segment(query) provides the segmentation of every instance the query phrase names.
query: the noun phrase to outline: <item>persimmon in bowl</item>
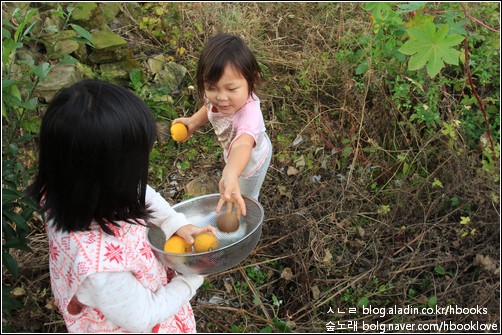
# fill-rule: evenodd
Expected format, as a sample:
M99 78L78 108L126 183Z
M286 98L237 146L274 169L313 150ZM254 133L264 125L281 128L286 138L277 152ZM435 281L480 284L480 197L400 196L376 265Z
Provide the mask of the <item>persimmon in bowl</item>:
M200 252L195 251L184 253L173 253L164 251L166 236L160 228L153 226L147 230L147 240L156 256L162 264L182 274L200 274L205 275L223 272L237 265L249 256L259 242L261 236L264 213L262 205L253 198L243 195L246 206L246 216L241 216L238 229L232 232L224 232L218 229L217 220L222 213L216 213L215 209L220 198L220 194L210 194L193 198L179 203L173 206L176 211L184 214L190 223L199 226L213 225L217 230L218 247L208 251Z

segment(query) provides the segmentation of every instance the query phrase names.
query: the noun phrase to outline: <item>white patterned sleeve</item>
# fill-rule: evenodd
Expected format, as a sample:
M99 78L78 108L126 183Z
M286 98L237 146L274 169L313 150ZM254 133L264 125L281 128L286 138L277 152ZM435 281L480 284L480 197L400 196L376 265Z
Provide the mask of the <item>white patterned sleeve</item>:
M139 332L150 331L157 324L161 323L174 314L195 295L196 291L203 283L203 277L199 275L177 275L167 286L161 286L155 293L144 287L131 272L101 272L90 275L86 278L77 291L76 296L81 303L92 308L98 308L104 316L116 325L132 332Z
M149 207L152 212L152 218L151 222L156 225L160 227L165 232L167 239L171 236L181 227L189 223L184 214L176 212L171 206L161 195L148 185L147 184L146 195L146 203Z

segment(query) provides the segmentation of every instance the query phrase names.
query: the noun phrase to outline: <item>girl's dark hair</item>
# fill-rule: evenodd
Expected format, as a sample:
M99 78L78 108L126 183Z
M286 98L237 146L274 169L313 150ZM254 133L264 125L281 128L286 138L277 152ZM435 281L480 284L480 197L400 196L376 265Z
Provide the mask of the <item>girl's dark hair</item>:
M42 121L39 142L39 169L36 179L28 189L28 194L41 204L41 209L47 216L47 220L53 219L56 229L69 232L88 230L93 220L97 222L106 233L114 235L108 224L119 225L114 221L126 221L130 223L139 223L139 219L147 220L150 216L145 201L148 172L149 155L156 137L156 126L152 113L144 102L137 96L128 90L113 84L96 80L83 80L60 92L50 103Z
M263 74L252 52L243 40L237 36L225 33L221 33L212 37L207 43L199 59L197 71L197 91L199 100L204 101L204 84L213 85L219 81L223 74L226 65L229 64L241 73L246 80L248 84L250 94L254 91L259 83L263 79Z

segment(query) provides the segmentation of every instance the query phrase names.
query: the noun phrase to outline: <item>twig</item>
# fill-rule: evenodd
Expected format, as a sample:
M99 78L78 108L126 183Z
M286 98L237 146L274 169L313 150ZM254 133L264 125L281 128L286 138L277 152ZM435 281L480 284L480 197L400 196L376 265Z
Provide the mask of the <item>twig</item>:
M490 126L487 113L483 103L474 85L471 71L469 61L468 35L466 34L464 41L465 59L465 69L470 86L474 94L483 113L484 118L487 130L488 138L489 138L492 155L493 161L497 160L495 153L493 138L491 133ZM471 16L471 11L468 11L468 5L462 5L464 10L465 16L468 18L470 18L486 27L487 29L492 30L487 26L483 24L479 21Z
M245 280L253 294L254 298L259 300L259 304L263 312L267 319L269 324L273 324L273 322L269 314L262 301L260 296L256 291L254 287L253 282L252 284L244 271L243 271L242 267L239 267L239 270L242 276Z
M57 324L64 324L64 320L59 320L55 321L44 323L44 326L52 325Z
M485 121L487 134L489 139L492 157L495 162L497 159L495 153L494 143L490 129L490 125L487 113L483 103L474 85L471 72L469 61L469 56L468 39L467 34L464 40L465 60L465 69L470 86L474 94L483 113L484 119Z
M243 269L258 266L276 261L283 259L291 258L297 254L290 254L288 255L281 256L274 258L265 260L265 261L258 262L246 265L239 266ZM234 267L230 269L223 272L218 273L218 276L220 276L236 272L236 271L240 269L238 267ZM252 252L255 253L255 251Z
M356 161L358 157L358 153L360 148L361 135L366 105L366 99L368 94L371 76L368 76L368 81L366 87L362 109L361 114L361 118L358 131L358 136L357 141L356 148L354 151L354 155L351 166L350 170L347 177L347 181L346 185L348 186L350 184L352 175L355 165Z
M487 29L494 32L500 33L500 31L485 24L479 20L475 18L469 14L467 14L466 17L470 19L471 19Z

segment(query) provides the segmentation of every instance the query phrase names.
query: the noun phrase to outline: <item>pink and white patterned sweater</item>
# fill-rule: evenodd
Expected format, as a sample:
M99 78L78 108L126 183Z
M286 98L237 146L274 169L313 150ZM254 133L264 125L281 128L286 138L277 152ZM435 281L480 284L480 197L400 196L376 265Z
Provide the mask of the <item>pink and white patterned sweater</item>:
M132 274L141 285L137 285L142 290L148 289L153 294L158 293L164 295L165 288L171 284L171 291L187 291L191 293L183 295L185 301L172 301L177 312L166 316L150 328L141 330L145 332L176 333L196 333L195 321L192 309L188 301L202 282L201 276L197 276L197 284L183 283L191 280L179 280L182 276L177 276L174 271L164 268L154 255L146 240L147 227L122 222L120 227L109 225L116 236L105 234L97 223L92 223L90 231L68 233L55 230L49 221L46 226L49 242L49 260L51 284L56 304L65 321L68 331L84 333L101 332L137 332L138 329L124 329L105 316L99 308L84 304L76 297L82 284L99 275L103 278L111 274L122 274L111 278L119 278L122 283L124 276ZM146 306L145 299L138 299L139 289L127 285L116 288L106 287L105 291L112 292L108 297L99 296L102 299L112 299L138 302L138 306L132 306L133 315L119 315L118 318L141 318L148 312L147 308L154 310L155 306ZM81 290L82 301L94 301L90 298L84 299L89 291ZM149 190L150 195L159 196L150 187ZM166 202L170 216L174 212ZM174 295L165 295L164 300ZM164 305L171 305L168 300ZM94 292L98 296L101 292Z

